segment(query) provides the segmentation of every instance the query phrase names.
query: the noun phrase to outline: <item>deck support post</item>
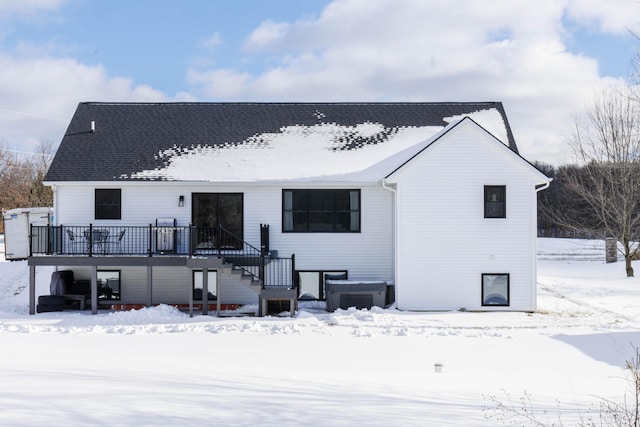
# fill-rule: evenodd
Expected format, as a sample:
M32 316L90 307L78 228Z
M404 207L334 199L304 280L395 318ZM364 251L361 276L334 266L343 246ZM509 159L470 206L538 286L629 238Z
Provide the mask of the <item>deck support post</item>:
M259 298L258 317L264 317L264 316L267 311L267 300L260 295Z
M216 316L220 318L221 302L221 297L220 293L221 285L221 277L220 270L216 270Z
M35 305L36 297L35 295L36 291L35 287L36 271L36 265L30 265L29 268L29 314L34 315L36 311L36 303Z
M189 303L189 313L190 317L193 317L193 301L194 303L193 296L193 285L189 285L188 288L189 295L188 299ZM192 279L193 281L193 269L190 269Z
M147 267L147 276L146 274L147 282L147 302L146 306L151 308L153 299L152 296L152 285L153 267L149 264Z
M202 293L202 315L208 315L208 271L209 271L205 265L202 270L202 282L203 286Z
M91 306L92 314L97 314L98 306L98 298L97 275L97 265L92 265L91 268Z

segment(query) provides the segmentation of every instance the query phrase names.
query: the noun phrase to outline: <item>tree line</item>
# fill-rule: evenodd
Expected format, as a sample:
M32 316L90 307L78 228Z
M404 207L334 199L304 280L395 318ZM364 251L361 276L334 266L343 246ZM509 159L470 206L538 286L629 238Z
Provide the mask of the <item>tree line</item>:
M595 211L584 198L574 191L570 183L583 175L588 176L590 172L586 166L570 165L555 166L540 162L532 162L535 167L553 180L550 187L538 193L537 232L538 237L603 239L609 237L606 225L602 223ZM580 180L585 181L584 177Z

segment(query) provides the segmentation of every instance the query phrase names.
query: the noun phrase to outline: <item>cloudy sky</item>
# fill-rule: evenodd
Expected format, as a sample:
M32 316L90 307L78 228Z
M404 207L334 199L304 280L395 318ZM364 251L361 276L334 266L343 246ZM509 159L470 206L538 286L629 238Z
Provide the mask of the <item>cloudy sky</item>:
M503 101L521 152L526 158L560 165L572 160L566 143L574 118L584 111L588 99L602 85L622 82L631 70L631 63L640 44L630 33L640 33L640 2L631 0L167 0L0 0L0 141L6 150L33 151L40 141L59 142L79 101Z

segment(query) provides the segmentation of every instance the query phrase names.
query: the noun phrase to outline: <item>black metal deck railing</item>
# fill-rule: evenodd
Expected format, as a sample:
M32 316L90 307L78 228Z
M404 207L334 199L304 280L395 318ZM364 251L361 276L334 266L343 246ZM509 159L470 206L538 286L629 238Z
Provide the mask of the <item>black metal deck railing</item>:
M188 243L192 227L123 226L101 226L90 225L86 226L31 226L31 255L79 255L88 256L127 255L148 256L174 254L183 255L190 255L191 248Z
M253 246L223 227L167 226L99 226L91 224L87 226L32 226L30 238L30 256L86 256L90 257L113 256L169 256L216 257L260 281L263 286L293 286L293 273L295 269L295 256L288 258L272 257L269 253L268 226L261 225L260 235L261 239L260 248Z

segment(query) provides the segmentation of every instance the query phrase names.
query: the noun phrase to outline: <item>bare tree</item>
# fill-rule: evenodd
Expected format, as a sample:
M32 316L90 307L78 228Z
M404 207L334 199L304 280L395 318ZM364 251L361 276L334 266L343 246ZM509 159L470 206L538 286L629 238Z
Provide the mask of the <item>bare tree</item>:
M26 158L19 158L15 153L0 146L0 189L0 208L7 209L22 207L47 206L52 206L53 200L51 189L43 185L43 180L53 156L53 146L52 142L42 141L34 154Z
M53 194L51 188L43 186L43 181L54 154L53 145L52 141L41 141L34 156L30 159L31 179L29 190L29 206L53 206Z
M553 178L553 184L549 190L538 193L538 232L540 237L569 237L592 238L603 238L606 233L598 226L600 222L593 213L593 209L580 197L567 187L567 177L584 173L586 166L568 165L557 167L541 163L533 164L547 176Z
M16 156L9 151L6 146L7 145L4 140L0 140L0 178L9 171L8 170L14 162Z
M576 122L571 142L572 148L578 162L584 166L579 173L569 173L566 178L566 187L585 202L592 212L588 217L597 224L564 224L575 228L596 227L621 243L624 257L627 276L631 278L634 274L631 261L638 252L638 239L640 235L640 105L629 92L617 90L605 90L593 103L585 118Z
M5 209L11 208L14 190L13 192L13 180L15 176L16 168L19 168L19 161L16 153L8 149L5 141L0 141L0 188L3 188L0 192L0 208Z

